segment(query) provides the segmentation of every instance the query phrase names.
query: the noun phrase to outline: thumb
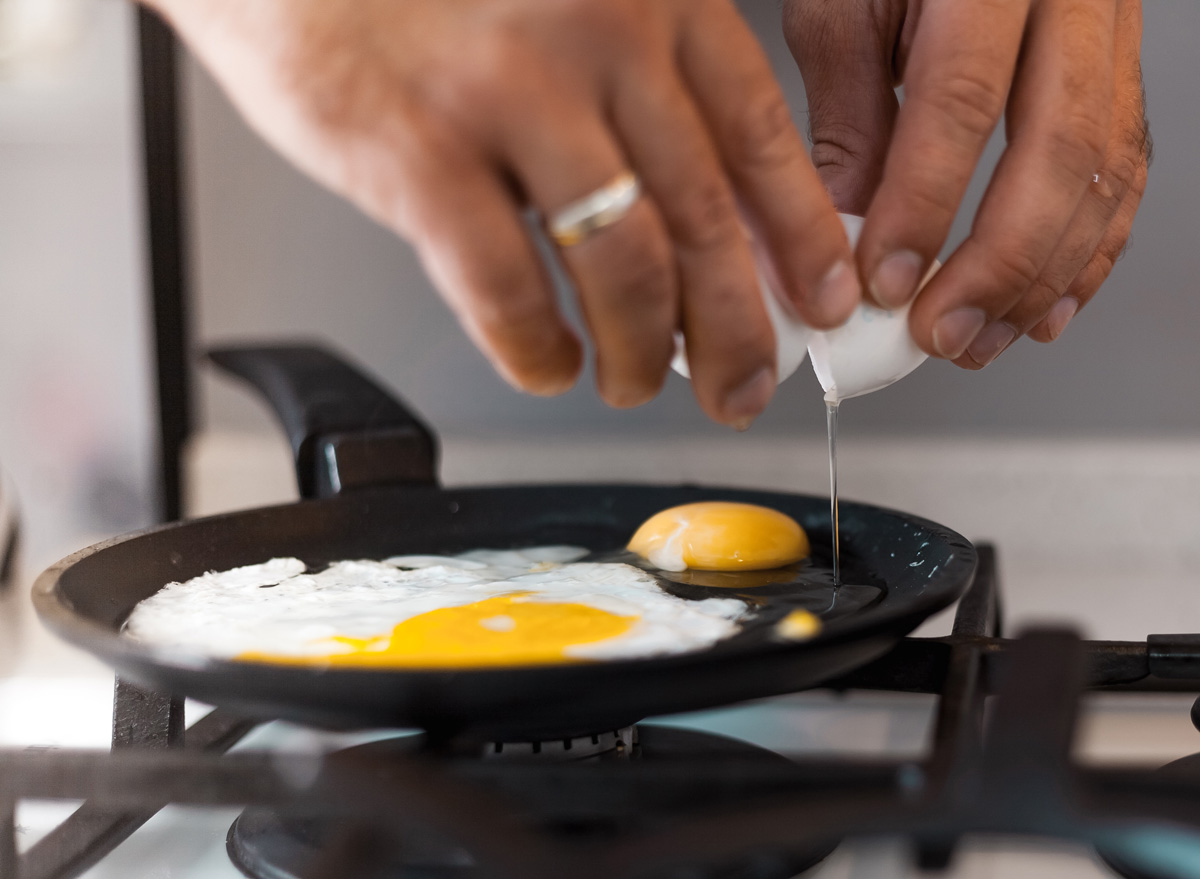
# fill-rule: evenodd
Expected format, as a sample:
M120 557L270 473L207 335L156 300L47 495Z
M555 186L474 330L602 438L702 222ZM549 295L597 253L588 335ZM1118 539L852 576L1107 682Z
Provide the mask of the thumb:
M812 161L838 210L865 216L881 177L898 106L894 89L893 54L904 21L904 0L879 3L869 0L786 0L783 13L783 32L801 73L807 92Z

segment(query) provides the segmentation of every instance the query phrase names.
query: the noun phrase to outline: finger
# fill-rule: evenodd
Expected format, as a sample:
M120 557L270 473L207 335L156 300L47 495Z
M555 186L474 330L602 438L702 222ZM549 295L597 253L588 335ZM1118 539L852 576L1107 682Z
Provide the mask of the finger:
M582 350L578 340L558 311L549 280L536 253L511 192L494 170L474 159L442 150L428 152L422 161L415 164L400 213L428 273L476 346L485 354L502 377L521 390L546 396L563 392L572 387L581 367Z
M858 305L861 294L844 228L808 157L785 100L759 44L729 1L706 0L690 4L683 19L679 55L682 72L730 177L753 233L771 256L771 262L786 297L805 321L822 330L842 324Z
M944 242L976 164L1003 109L1021 45L1030 0L995 3L976 0L928 0L923 4L905 69L905 100L898 113L881 183L867 215L857 250L858 265L872 298L883 307L896 307L908 301Z
M1058 338L1078 312L1093 298L1127 248L1135 216L1145 188L1147 168L1143 165L1123 201L1113 221L1105 232L1095 252L1067 289L1065 294L1038 325L1030 333L1030 337L1038 341L1050 342Z
M1011 338L989 354L991 362L1015 341L1047 317L1059 302L1068 286L1093 255L1118 209L1123 191L1117 195L1102 172L1097 174L1055 251L1037 279L1011 308L998 320L1012 331ZM970 369L984 365L969 350L954 361L959 366Z
M1114 3L1097 0L1048 0L1036 7L1030 19L1023 62L1015 80L1008 118L1009 144L996 169L977 214L972 232L916 301L909 321L916 341L929 352L951 360L970 355L962 364L974 369L987 365L1016 338L1016 329L1001 319L1015 305L1040 275L1075 215L1090 180L1103 161L1112 105L1112 68Z
M1117 73L1110 138L1104 165L1090 188L1083 205L1100 203L1096 211L1100 225L1090 240L1081 246L1082 256L1077 260L1065 260L1054 280L1053 287L1060 297L1089 263L1095 263L1087 274L1088 280L1099 272L1100 282L1108 274L1112 261L1110 257L1124 247L1145 186L1152 145L1145 116L1145 103L1140 66L1141 12L1139 0L1122 0L1118 7L1114 51L1114 62ZM1063 303L1056 296L1045 309L1031 308L1018 315L1013 325L1025 324L1025 331L1036 341L1049 342L1057 338L1081 305L1081 300L1073 296ZM1118 212L1124 206L1126 212L1109 233ZM1090 287L1089 300L1096 289ZM1081 292L1077 284L1074 292Z
M565 266L573 279L595 348L598 393L608 404L620 407L638 406L655 396L663 383L673 351L673 334L678 322L678 284L667 234L652 198L644 196L617 222L589 234L581 243L559 249ZM547 218L598 189L631 167L591 99L567 98L557 92L529 100L538 115L527 119L515 114L502 135L504 154L531 201Z
M803 79L807 97L812 162L838 210L861 216L865 215L881 179L890 138L899 105L894 90L892 58L902 10L900 4L876 4L855 0L835 4L805 0L789 0L784 7L784 32Z
M694 391L704 411L722 423L744 426L765 407L775 389L775 339L761 300L752 254L739 219L736 200L697 108L673 70L660 69L626 70L614 89L612 113L627 149L661 211L670 235L681 285L681 319Z

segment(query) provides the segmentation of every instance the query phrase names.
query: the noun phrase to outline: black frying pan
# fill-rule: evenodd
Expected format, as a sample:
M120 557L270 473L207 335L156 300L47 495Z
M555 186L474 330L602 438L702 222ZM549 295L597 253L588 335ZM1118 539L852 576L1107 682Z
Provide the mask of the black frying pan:
M862 504L844 503L840 512L846 589L789 598L764 587L761 616L769 622L798 602L829 602L825 628L812 641L788 644L768 635L774 626L747 623L744 633L704 651L664 658L479 670L328 669L227 661L192 662L122 637L119 629L136 604L166 583L281 556L297 556L314 569L343 558L381 558L404 553L447 554L480 547L516 547L563 542L602 553L621 549L641 521L665 507L700 500L738 500L770 506L796 518L810 534L818 563L829 540L828 500L791 494L688 486L569 485L444 489L436 485L436 444L430 431L388 394L338 358L315 346L218 350L212 359L260 389L278 410L294 448L303 502L158 527L87 548L50 567L35 583L33 598L40 616L58 635L96 655L135 683L233 709L327 726L418 726L441 736L467 735L502 739L559 738L619 728L652 714L698 709L812 687L879 657L925 618L956 600L970 583L977 562L973 546L960 535L926 520ZM706 585L664 584L687 594L705 594Z

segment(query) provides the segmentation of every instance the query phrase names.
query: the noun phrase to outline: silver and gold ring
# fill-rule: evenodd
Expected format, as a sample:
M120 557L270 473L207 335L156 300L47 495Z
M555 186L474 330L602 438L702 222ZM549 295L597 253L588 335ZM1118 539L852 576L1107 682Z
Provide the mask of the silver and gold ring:
M546 224L547 232L554 242L563 248L579 244L596 231L618 222L628 213L641 195L641 185L636 175L630 171L624 171L591 193L567 205L550 217Z

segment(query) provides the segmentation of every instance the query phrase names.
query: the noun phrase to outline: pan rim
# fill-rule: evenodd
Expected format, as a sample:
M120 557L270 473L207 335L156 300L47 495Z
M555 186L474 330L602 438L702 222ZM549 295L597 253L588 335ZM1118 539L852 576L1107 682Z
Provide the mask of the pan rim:
M241 661L183 653L134 641L108 626L76 611L61 587L62 576L79 563L113 547L166 532L256 515L277 514L304 506L327 506L350 497L367 499L376 494L394 495L398 490L415 494L494 493L536 489L561 491L598 490L672 490L731 491L809 500L825 500L817 495L752 488L685 483L620 482L560 483L556 482L447 486L375 487L327 499L308 500L251 508L158 525L106 539L78 550L49 566L36 578L30 594L39 617L58 636L116 666L130 660L179 671L253 674L255 670L323 678L402 675L431 680L447 676L470 676L479 680L525 673L576 673L593 667L616 671L679 668L696 662L711 663L711 649L675 654L625 659L524 665L465 667L336 667ZM863 509L897 518L935 534L956 550L936 577L939 583L958 582L948 598L945 589L927 590L898 606L876 608L855 617L853 625L824 627L818 635L802 642L770 642L730 653L728 658L773 656L867 638L928 617L959 599L971 582L977 562L975 546L961 534L928 519L886 507L844 499L843 509Z

